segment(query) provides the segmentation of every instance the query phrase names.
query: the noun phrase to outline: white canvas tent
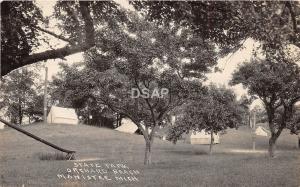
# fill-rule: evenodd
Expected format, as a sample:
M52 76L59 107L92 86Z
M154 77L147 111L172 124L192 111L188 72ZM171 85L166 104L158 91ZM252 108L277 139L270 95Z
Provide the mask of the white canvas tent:
M52 106L47 118L47 123L52 124L57 124L59 123L64 124L68 124L77 125L78 123L78 119L77 115L75 111L75 109L69 108L64 108L60 107Z
M121 122L121 124L118 128L114 129L121 132L130 133L132 134L135 133L138 129L137 125L133 123L130 119L124 118L123 118Z
M4 114L6 113L3 111L8 109L6 108L2 108L2 110L0 110L0 115L2 119L9 121L8 119L5 119ZM0 130L4 129L5 124L1 122L0 123Z
M268 136L269 133L270 135L270 132L263 127L262 126L258 126L260 127L256 128L255 133L256 135L261 136Z
M211 142L211 136L209 132L206 132L203 130L199 132L192 131L194 132L191 132L186 136L184 141L185 143L194 144L210 144ZM214 144L219 144L220 142L219 134L215 134L213 135L214 139Z
M4 129L4 125L5 126L1 121L0 123L0 130Z

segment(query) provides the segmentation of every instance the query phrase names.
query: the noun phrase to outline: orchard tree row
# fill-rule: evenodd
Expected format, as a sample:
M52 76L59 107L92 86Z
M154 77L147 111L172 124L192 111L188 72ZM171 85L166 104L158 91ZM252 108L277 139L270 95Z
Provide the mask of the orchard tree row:
M100 110L109 110L131 119L138 126L144 137L146 146L145 153L145 164L151 164L151 152L156 128L175 110L182 110L175 137L190 130L204 130L214 132L235 127L241 122L242 116L247 110L243 101L237 101L235 96L229 89L212 86L207 87L202 85L206 78L205 74L212 71L218 59L241 48L245 40L252 38L260 43L261 59L254 52L252 62L242 66L234 73L232 85L241 83L249 89L249 94L258 96L264 102L272 135L270 139L270 156L273 156L273 147L283 128L288 128L297 133L299 126L295 117L294 105L299 99L299 61L297 55L290 55L293 48L299 49L299 20L300 8L298 2L153 2L134 1L130 2L136 11L123 10L119 5L112 1L61 1L56 3L54 16L45 18L34 2L5 2L1 3L2 31L1 75L6 75L20 67L46 60L61 58L80 52L84 52L84 62L70 67L62 64L64 71L53 80L52 96L64 103L76 108L82 108L89 103ZM168 93L161 97L131 97L132 89L142 90L147 89L151 93L155 90L168 89ZM60 48L53 48L48 36L54 37L66 45ZM57 33L47 28L51 21L56 23L56 28L61 32ZM35 52L42 46L47 46L47 51ZM6 103L10 108L11 103Z

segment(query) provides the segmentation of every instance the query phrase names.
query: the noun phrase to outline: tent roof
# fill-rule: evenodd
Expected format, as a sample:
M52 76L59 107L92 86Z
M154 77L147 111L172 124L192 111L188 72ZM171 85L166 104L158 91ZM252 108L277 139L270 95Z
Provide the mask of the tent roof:
M257 135L264 136L268 136L269 133L270 135L270 132L268 130L261 126L260 126L256 128L255 133Z
M137 125L133 123L130 119L123 118L121 122L121 126L119 126L119 127L114 130L116 130L121 132L132 133L132 134L136 132L138 129Z

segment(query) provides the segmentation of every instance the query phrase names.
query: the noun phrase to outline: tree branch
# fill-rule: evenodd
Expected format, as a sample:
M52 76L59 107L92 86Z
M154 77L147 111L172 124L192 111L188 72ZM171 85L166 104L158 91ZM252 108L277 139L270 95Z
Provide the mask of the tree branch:
M144 98L144 100L145 100L147 105L148 105L149 110L150 110L153 123L153 126L157 125L156 124L155 114L154 114L152 105L150 103L148 98ZM138 89L141 94L142 92L138 84L136 77L134 77L135 84Z
M18 68L44 60L54 59L58 58L62 58L66 56L87 50L95 45L94 26L92 16L91 18L89 7L88 9L89 2L85 1L80 1L79 3L80 7L80 11L85 24L85 33L86 37L84 43L80 43L77 45L70 45L72 46L67 45L64 47L58 49L48 50L47 50L43 52L30 55L24 58L20 61L11 64L8 62L4 62L4 65L1 66L1 76L3 76L7 74L11 71Z
M286 5L289 10L293 26L294 34L294 38L292 39L292 43L296 46L300 48L300 43L298 42L297 41L297 33L298 35L297 23L296 16L293 8L291 2L287 1L286 4Z
M292 20L293 28L296 35L297 32L297 24L296 17L295 13L291 4L292 3L288 1L287 0L286 5L288 8L290 12L290 15Z
M56 34L53 32L42 28L38 26L32 25L32 27L38 30L48 34L57 38L68 43L73 43L68 39L66 38L61 35Z
M89 2L87 1L79 1L81 14L85 23L86 41L84 41L88 44L86 45L93 46L95 45L95 32L94 27L93 20L90 14L89 7L88 9Z

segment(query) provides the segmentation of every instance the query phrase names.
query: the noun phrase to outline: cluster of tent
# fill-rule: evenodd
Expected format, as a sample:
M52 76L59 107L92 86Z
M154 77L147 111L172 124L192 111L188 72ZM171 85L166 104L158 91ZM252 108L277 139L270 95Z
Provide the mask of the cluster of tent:
M205 132L204 130L200 132L194 132L196 131L191 132L188 134L184 135L184 142L190 144L210 144L211 142L211 136L209 132ZM120 132L133 134L137 132L138 131L138 127L129 119L127 118L123 118L119 127L114 130L116 130ZM220 139L219 134L215 134L213 135L214 139L214 143L216 144L220 143ZM166 140L167 132L164 132L166 133L162 135L162 139L165 140Z
M54 106L52 106L48 114L47 119L47 123L50 124L64 124L77 125L79 121L75 109L71 108L65 108ZM185 136L185 142L191 144L210 144L211 138L210 133L203 131L199 132L192 132L186 135ZM138 129L137 125L127 118L123 118L121 122L121 125L115 129L117 131L132 134L137 133ZM219 134L214 134L214 143L220 143ZM0 124L0 129L4 128L4 124ZM167 139L166 138L166 133L163 137L163 140Z
M210 132L205 132L207 131L203 130L199 132L193 131L187 134L183 134L183 139L185 143L192 144L210 144L211 142L211 136ZM137 132L138 131L138 127L129 119L125 118L123 118L121 122L121 126L120 126L114 130L116 130L121 132L133 134ZM270 131L265 128L266 124L257 124L257 127L254 132L258 136L263 136L267 137L270 136ZM216 132L213 136L214 140L213 144L219 144L220 142L220 134ZM167 131L160 130L164 133L160 133L159 137L160 136L162 140L166 140L167 135L168 131L166 130Z
M54 106L52 106L49 113L48 112L47 123L50 124L66 124L77 125L79 122L75 109L71 108L65 108ZM203 129L202 131L198 132L193 131L188 134L183 135L183 138L185 143L194 144L210 144L211 142L211 136L209 132L205 132ZM137 132L139 130L137 126L131 120L127 118L123 118L121 122L121 125L115 129L116 131L133 134ZM264 137L270 136L270 131L265 128L266 124L257 124L257 128L255 130L255 134L259 136L266 136ZM220 137L218 133L213 135L214 139L214 143L216 144L220 143ZM167 135L167 131L166 131L161 135L162 140L166 140ZM0 129L3 129L5 125L4 124L0 122ZM176 118L172 118L173 123L175 119ZM300 103L299 106L297 105L300 110Z

